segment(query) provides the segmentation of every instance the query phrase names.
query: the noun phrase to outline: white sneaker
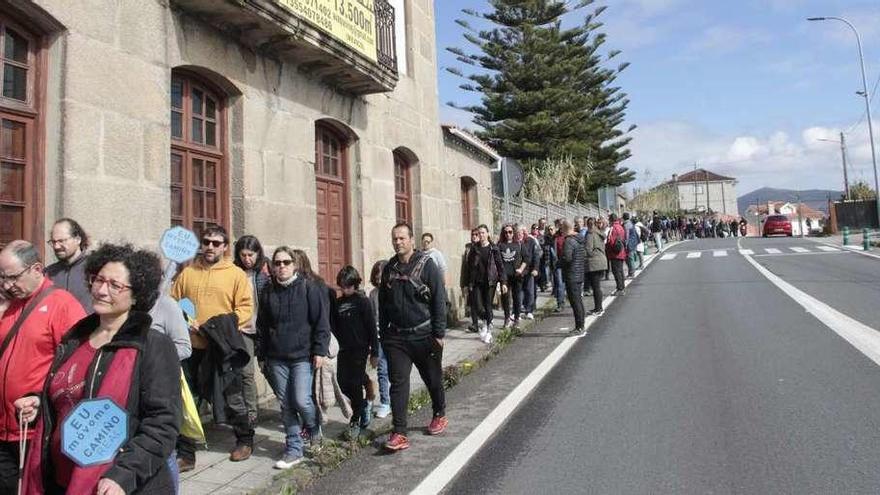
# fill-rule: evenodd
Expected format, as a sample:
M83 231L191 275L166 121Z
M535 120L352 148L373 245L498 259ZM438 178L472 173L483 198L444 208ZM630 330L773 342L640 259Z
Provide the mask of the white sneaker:
M493 340L493 336L490 330L487 330L485 333L481 334L480 338L483 343L487 344L491 344Z
M485 337L488 332L487 328L486 328L485 324L481 323L478 326L478 330L480 341L484 341Z
M281 470L288 469L302 462L303 458L302 456L298 457L294 457L286 454L274 464L274 468Z
M511 327L511 320L510 318L506 318L504 322L503 327L505 329L507 329Z
M533 313L529 312L530 313L526 313L526 316L525 314L524 319L530 320L534 320L534 316Z

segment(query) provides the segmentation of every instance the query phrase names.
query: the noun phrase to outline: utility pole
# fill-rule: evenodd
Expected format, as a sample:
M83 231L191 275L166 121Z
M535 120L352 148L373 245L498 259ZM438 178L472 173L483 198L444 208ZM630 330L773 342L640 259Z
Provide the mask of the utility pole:
M844 177L845 195L845 199L849 201L850 197L848 175L846 159L846 153L845 134L842 132L840 132L840 140L842 159L843 171Z
M704 176L706 188L706 205L707 215L710 210L711 210L710 203L709 180L708 175L708 171L704 170Z
M798 221L800 237L803 238L804 236L804 230L801 207L800 195L798 190L796 194L796 199L797 203L796 207L798 216Z
M694 212L696 213L698 209L697 190L697 179L696 172L697 168L697 164L695 161L694 166L694 173L693 177L694 191Z

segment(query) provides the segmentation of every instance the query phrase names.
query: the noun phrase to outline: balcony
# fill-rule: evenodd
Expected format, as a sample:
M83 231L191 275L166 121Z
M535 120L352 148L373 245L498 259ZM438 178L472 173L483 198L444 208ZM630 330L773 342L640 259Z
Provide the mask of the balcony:
M394 90L398 79L394 34L394 8L385 0L170 0L173 6L214 26L260 53L295 64L300 71L344 92L359 95L387 92Z

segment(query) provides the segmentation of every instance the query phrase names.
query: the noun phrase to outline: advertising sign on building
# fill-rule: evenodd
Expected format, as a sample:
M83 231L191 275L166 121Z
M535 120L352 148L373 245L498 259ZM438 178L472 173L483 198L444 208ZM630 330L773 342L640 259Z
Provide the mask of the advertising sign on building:
M375 20L373 0L275 0L281 5L355 50L372 61L377 61Z

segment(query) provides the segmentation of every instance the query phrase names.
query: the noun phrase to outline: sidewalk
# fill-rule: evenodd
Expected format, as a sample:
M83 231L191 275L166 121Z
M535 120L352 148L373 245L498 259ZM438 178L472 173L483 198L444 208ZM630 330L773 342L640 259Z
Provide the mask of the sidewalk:
M258 490L269 484L276 475L282 475L285 471L274 470L272 466L282 453L284 441L277 402L273 397L267 408L260 408L260 417L256 432L253 456L246 461L234 463L228 460L228 454L234 445L234 437L229 427L205 425L209 448L198 451L196 469L181 476L180 493L188 495L215 494L244 494ZM492 347L482 343L478 335L461 328L448 330L444 350L443 367L459 364L466 361L476 362L491 352ZM338 438L347 428L347 422L337 406L330 409L328 421L324 426L325 438ZM538 293L536 308L555 308L555 300L549 292ZM411 396L424 389L424 385L414 367L411 377ZM391 416L383 419L374 418L370 430L381 430L385 427L390 427ZM613 277L610 282L603 282L603 290L607 296L614 288ZM495 310L496 329L503 323L503 312ZM588 311L592 306L592 299L587 297L584 304ZM522 320L523 325L531 325L530 321Z

